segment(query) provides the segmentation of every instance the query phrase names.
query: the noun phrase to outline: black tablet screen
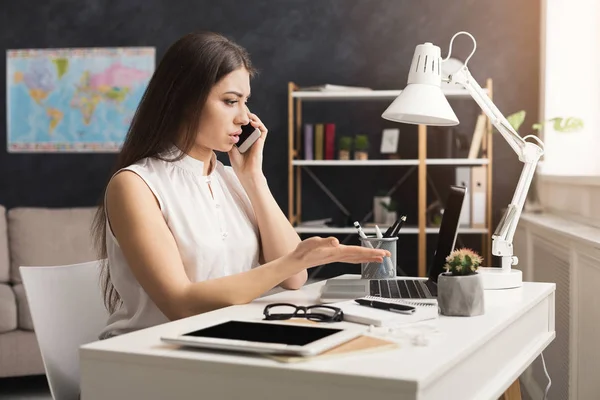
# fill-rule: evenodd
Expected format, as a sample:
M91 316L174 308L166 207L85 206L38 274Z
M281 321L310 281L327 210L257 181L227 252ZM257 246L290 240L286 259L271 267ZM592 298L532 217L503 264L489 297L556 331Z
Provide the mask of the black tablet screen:
M184 334L183 336L188 336L240 340L253 342L272 343L303 346L341 331L341 329L337 329L320 327L308 327L296 325L291 325L264 323L259 323L240 321L229 321L224 323Z

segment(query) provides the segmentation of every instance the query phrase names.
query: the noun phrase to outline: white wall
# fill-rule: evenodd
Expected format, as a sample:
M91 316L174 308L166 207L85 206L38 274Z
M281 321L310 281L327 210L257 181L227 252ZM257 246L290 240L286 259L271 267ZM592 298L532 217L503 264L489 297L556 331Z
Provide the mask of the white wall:
M555 133L548 125L543 136L546 147L546 155L539 169L543 174L558 175L600 175L600 0L542 0L541 98L540 111L540 118L546 119L558 116L575 116L583 119L585 126L581 132L573 133Z

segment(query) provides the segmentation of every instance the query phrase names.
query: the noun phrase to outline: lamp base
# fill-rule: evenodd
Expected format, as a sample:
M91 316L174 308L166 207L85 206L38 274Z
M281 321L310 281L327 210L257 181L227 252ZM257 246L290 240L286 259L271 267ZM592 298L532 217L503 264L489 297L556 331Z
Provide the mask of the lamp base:
M481 276L484 290L494 290L516 288L522 286L522 271L514 269L508 271L504 271L500 268L496 267L481 267L476 270Z

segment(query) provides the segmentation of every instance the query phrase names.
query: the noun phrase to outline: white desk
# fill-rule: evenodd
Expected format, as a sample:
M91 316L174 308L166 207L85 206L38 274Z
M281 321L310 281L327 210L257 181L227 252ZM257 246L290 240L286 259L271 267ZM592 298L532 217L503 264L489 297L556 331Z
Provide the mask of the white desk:
M484 316L466 318L441 317L435 323L442 334L428 346L407 346L393 350L351 355L294 364L285 364L263 357L183 349L162 343L159 339L161 335L197 329L219 318L250 318L261 319L264 306L269 303L283 301L300 304L314 304L323 283L317 283L296 291L287 291L259 299L248 305L230 307L86 345L81 348L81 377L82 399L215 399L296 399L300 400L335 399L353 400L378 399L449 399L475 400L497 399L554 338L555 284L525 283L523 288L499 291L485 291L486 311Z

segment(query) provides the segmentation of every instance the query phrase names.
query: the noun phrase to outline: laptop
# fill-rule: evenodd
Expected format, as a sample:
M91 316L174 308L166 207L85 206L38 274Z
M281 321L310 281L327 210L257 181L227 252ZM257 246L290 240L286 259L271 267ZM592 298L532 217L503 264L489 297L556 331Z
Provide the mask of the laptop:
M349 299L354 299L366 296L371 296L394 299L404 299L437 300L437 280L440 273L444 272L445 259L454 249L463 202L467 191L466 187L456 186L451 186L439 231L437 247L434 257L433 263L430 268L427 279L419 278L402 277L389 279L329 279L323 287L320 299L321 302L334 302Z

